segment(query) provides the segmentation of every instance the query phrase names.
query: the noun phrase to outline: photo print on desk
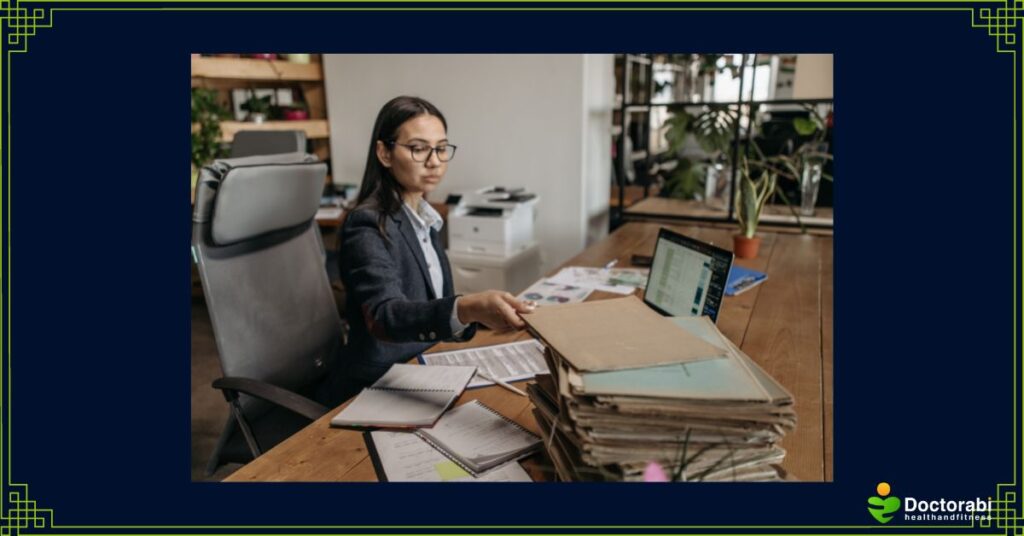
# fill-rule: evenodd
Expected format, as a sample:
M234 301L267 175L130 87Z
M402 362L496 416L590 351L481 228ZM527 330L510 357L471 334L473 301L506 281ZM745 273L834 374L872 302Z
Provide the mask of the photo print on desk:
M546 279L542 279L533 284L519 295L517 299L534 301L539 306L547 306L561 304L583 302L594 290L589 288L557 282Z

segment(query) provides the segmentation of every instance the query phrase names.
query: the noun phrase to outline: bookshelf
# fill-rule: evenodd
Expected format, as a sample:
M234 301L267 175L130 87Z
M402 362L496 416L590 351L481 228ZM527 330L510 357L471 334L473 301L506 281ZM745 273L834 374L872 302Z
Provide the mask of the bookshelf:
M298 120L273 120L260 123L231 120L221 122L221 142L230 143L238 131L245 130L303 130L310 141L311 152L323 161L329 161L329 128L327 118L321 59L319 54L310 54L310 63L300 63L278 59L260 59L254 58L193 56L191 60L191 87L213 89L218 92L218 101L227 109L231 109L231 91L237 89L289 88L300 95L308 110L308 119Z

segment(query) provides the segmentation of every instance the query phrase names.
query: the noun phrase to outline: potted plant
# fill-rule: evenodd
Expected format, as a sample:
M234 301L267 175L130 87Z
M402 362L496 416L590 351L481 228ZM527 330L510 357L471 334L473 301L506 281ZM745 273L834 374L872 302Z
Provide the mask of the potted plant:
M812 106L804 106L808 113L808 118L797 117L793 121L794 130L806 139L793 150L769 157L764 155L757 143L751 144L759 159L758 165L770 170L779 176L793 181L798 187L801 196L799 211L795 208L783 191L779 189L780 196L800 223L800 216L813 216L819 187L821 179L832 181L833 177L823 172L825 165L833 157L828 152L828 145L825 140L832 119L822 118Z
M800 170L799 184L801 195L801 202L800 215L805 216L813 216L820 182L823 176L828 177L823 172L825 164L832 157L828 152L828 144L824 141L827 131L826 120L819 115L812 107L808 107L809 118L794 118L793 123L796 132L802 136L811 136L795 152L798 159L798 166L792 166Z
M241 105L241 109L249 113L246 120L257 123L263 123L266 119L271 107L272 96L268 95L263 97L257 97L254 93Z
M281 106L280 111L282 119L289 121L306 120L309 118L308 106L303 102L298 102L291 105Z
M227 116L227 112L217 101L218 92L213 89L193 88L191 98L191 120L193 127L191 137L191 158L194 175L204 165L217 158L223 156L223 148L220 141L221 133L221 121Z
M741 171L738 188L735 196L736 212L739 225L740 233L734 236L734 253L739 258L753 258L757 256L761 238L756 236L756 231L763 208L767 200L776 191L777 174L769 169L761 168L759 178L753 178L749 163L744 156L741 165Z

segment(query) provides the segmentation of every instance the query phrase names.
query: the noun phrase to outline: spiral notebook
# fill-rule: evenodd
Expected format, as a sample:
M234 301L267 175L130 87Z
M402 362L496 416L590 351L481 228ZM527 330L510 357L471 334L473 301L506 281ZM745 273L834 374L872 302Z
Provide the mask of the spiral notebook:
M465 389L477 368L472 366L430 366L395 364L371 386L366 388L344 409L330 420L333 426L384 427L409 428L432 426L444 412Z
M455 408L446 413L433 427L417 430L416 434L473 475L477 475L501 464L524 457L539 449L541 442L540 438L477 400L473 400Z

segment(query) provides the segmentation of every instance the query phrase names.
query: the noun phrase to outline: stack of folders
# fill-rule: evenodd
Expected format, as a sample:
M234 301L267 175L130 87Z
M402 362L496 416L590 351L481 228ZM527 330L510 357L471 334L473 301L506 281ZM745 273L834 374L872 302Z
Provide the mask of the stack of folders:
M569 481L590 480L642 480L644 469L651 460L660 464L671 478L689 481L755 481L780 479L776 467L786 454L777 444L797 424L791 395L718 331L707 317L666 318L656 314L633 296L539 310L524 317L532 332L545 343L551 376L540 376L528 388L547 451L560 479Z

